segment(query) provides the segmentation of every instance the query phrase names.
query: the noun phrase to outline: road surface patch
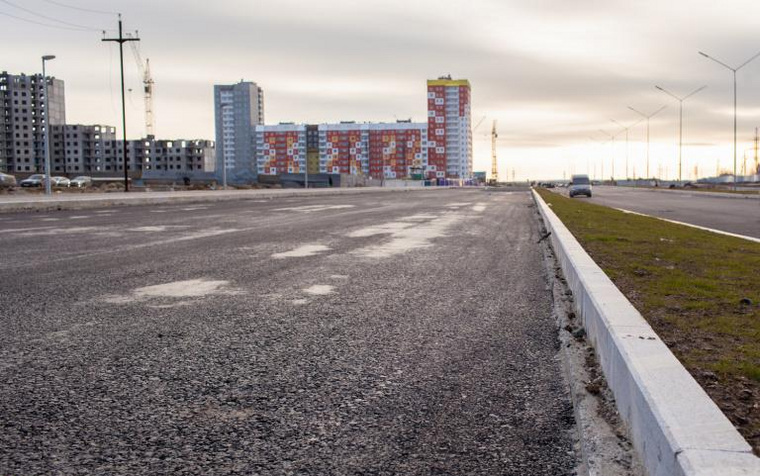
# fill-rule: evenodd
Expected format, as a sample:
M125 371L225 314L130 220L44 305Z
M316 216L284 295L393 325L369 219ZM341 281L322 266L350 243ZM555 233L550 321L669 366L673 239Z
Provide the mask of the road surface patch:
M390 222L384 224L371 226L351 232L347 236L352 238L367 237L382 234L392 234L415 225L411 223Z
M322 285L318 284L316 285L312 285L311 287L303 289L304 292L311 295L326 295L334 293L335 287L331 285Z
M212 295L230 295L241 294L241 291L230 287L229 281L217 280L209 280L201 278L196 279L172 282L136 288L126 295L109 295L104 297L103 301L113 304L127 304L135 302L141 302L156 299L175 299L200 298Z
M276 259L282 259L298 257L305 257L317 255L330 250L332 248L322 245L304 245L288 252L284 252L272 254L272 257Z
M417 249L428 248L433 246L432 240L440 237L445 236L447 229L459 221L460 217L458 214L448 214L434 221L418 224L411 227L407 227L394 231L390 233L390 241L356 250L352 253L371 258L385 258L408 252Z
M297 207L293 207L279 208L273 211L293 211L305 213L320 212L320 211L335 210L351 208L355 208L355 205L313 205Z

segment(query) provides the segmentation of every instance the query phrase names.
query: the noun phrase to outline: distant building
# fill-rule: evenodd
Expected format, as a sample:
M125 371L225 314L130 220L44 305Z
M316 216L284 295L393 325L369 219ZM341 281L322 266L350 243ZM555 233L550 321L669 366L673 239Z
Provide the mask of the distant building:
M65 124L65 104L64 81L47 76L49 100L49 114L44 110L44 84L41 74L31 75L13 75L3 71L0 75L0 134L0 172L44 172L44 128L47 123L54 125Z
M214 172L215 163L215 145L213 141L198 139L193 140L183 139L156 139L152 136L139 140L128 141L129 145L128 149L130 166L143 171L165 171L171 173L189 174L204 172Z
M388 123L366 123L344 122L336 124L302 125L288 124L257 126L257 166L259 175L278 175L288 173L303 173L308 160L310 173L348 174L381 178L408 178L416 171L421 174L427 164L427 124L406 122Z
M94 172L104 172L116 170L116 157L121 157L120 152L115 149L115 127L100 125L67 125L52 125L50 137L51 143L51 173L64 174L80 174Z
M123 140L116 140L115 127L100 125L77 125L68 124L51 126L51 173L110 176L123 174ZM160 171L190 173L205 172L213 172L215 164L215 145L213 141L180 139L172 140L157 140L152 135L146 138L127 141L127 155L128 171L134 173L138 176L145 171Z
M449 76L427 81L428 95L428 149L429 174L437 177L468 178L472 175L471 88L468 80L453 80Z
M241 81L240 83L229 85L214 85L214 92L216 140L217 146L215 170L218 180L222 180L223 164L226 164L228 183L243 183L255 181L257 173L255 141L255 127L264 124L264 97L263 90L254 83Z

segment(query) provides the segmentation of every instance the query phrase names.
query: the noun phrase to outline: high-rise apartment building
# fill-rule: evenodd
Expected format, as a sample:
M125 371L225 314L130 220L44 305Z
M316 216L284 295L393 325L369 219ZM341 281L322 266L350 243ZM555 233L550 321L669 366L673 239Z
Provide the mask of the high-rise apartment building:
M41 74L33 75L13 75L3 71L0 76L0 172L42 172L44 168L44 129L48 123L52 125L60 125L65 123L64 81L47 76L49 98L48 103L49 111L45 111L44 84Z
M79 125L68 124L64 125L52 125L50 137L51 143L51 167L52 173L73 174L81 174L87 172L104 172L116 170L117 157L121 158L121 150L116 150L115 141L116 132L114 127L101 125Z
M467 178L472 176L472 140L470 83L466 80L453 80L449 76L427 81L428 100L428 174L437 177Z
M264 97L263 90L254 83L241 81L240 83L229 85L214 85L216 141L217 146L216 155L216 175L221 181L223 168L226 165L228 183L244 183L256 180L257 170L256 161L255 126L264 124Z

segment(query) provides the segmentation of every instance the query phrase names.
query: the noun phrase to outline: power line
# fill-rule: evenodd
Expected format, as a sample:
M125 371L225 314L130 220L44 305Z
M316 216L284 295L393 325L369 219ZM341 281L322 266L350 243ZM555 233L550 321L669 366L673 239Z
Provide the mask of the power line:
M18 5L11 2L7 0L0 0L0 2L4 3L10 6L18 9L38 17L51 21L59 23L73 27L85 30L96 31L102 31L102 29L98 29L86 26L68 22L47 16L36 12L32 10Z
M75 31L81 31L79 32L87 31L91 31L88 27L87 29L79 28L73 28L56 25L53 25L32 20L21 17L4 12L0 11L0 15L8 16L9 17L26 22L46 27L64 30Z
M79 7L69 5L59 2L51 0L42 0L48 3L62 7L71 9L85 12L101 14L106 15L117 15L117 12L111 12L99 10L90 9Z

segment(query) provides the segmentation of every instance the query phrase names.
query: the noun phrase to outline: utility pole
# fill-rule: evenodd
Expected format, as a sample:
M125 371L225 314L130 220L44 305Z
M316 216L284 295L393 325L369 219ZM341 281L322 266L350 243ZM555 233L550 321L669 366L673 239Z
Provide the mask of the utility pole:
M56 58L54 55L46 55L42 57L42 77L44 88L44 139L44 159L45 181L45 195L51 195L51 181L50 148L50 114L49 107L48 84L46 73L45 62Z
M756 127L755 130L754 146L755 156L755 174L760 174L760 162L758 158L758 148L760 136L759 138L758 133L758 127Z
M121 85L122 109L123 141L122 148L123 156L124 178L124 186L125 192L129 192L128 175L127 144L126 123L125 91L124 74L123 43L141 40L135 36L127 38L124 37L122 31L122 23L121 14L118 15L118 30L119 34L118 38L103 38L102 42L114 42L119 43L120 59Z
M497 128L497 122L494 118L492 126L491 140L492 156L492 162L491 179L494 185L498 184L498 165L496 149L496 142L498 137Z

